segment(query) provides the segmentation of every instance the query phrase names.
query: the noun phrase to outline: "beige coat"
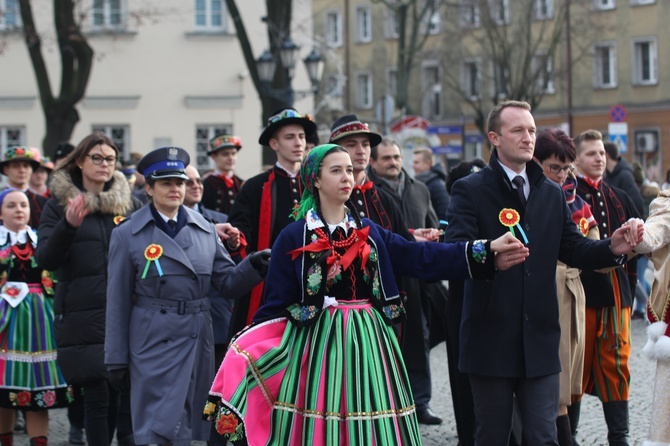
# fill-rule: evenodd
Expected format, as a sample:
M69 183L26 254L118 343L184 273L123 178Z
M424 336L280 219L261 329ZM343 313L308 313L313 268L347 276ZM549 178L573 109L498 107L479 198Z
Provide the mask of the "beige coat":
M653 415L650 424L648 440L642 444L646 445L670 445L670 339L667 334L667 325L670 319L668 308L670 304L670 190L662 190L657 198L651 202L649 216L644 226L644 237L642 243L635 248L636 253L651 253L650 257L655 269L651 294L649 300L649 310L652 324L648 327L649 341L643 350L649 358L657 360L657 364L654 388L654 398L651 411Z
M571 268L559 261L556 271L556 278L559 309L559 319L561 330L561 338L559 348L559 353L561 365L559 405L571 405L571 394L581 394L584 357L585 305L585 293L580 278L580 269Z
M585 320L585 293L581 282L579 269L569 267L562 262L558 262L556 272L556 279L559 310L559 321L561 329L561 338L559 348L559 354L561 366L559 404L567 406L571 405L571 398L573 394L582 394L582 380L584 364ZM586 236L591 239L598 240L600 235L597 227L593 227Z

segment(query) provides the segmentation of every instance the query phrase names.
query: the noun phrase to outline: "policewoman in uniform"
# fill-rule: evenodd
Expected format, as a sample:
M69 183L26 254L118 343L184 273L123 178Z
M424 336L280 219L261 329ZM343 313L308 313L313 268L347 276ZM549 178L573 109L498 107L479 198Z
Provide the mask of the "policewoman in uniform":
M200 418L199 410L208 393L213 377L214 347L208 292L211 286L224 298L237 298L262 280L269 261L269 250L252 254L236 267L216 234L214 226L198 213L182 205L187 177L183 170L189 164L189 154L179 147L163 147L147 153L136 167L146 178L145 189L151 201L113 231L109 255L106 326L105 361L114 384L122 391L130 391L134 436L136 444L189 444L193 440L209 440L210 426Z

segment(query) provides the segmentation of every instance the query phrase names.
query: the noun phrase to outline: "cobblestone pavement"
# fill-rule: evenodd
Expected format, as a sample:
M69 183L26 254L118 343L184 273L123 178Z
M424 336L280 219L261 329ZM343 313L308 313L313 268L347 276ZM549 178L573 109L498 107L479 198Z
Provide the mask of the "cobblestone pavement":
M630 437L632 446L641 446L648 430L652 398L655 364L642 356L641 350L646 341L645 322L635 319L632 323L632 355L630 361L632 379L630 394ZM448 379L445 344L441 344L432 350L431 363L433 374L433 398L431 408L446 421L440 426L421 426L424 446L457 446L457 439ZM606 445L606 428L600 403L596 397L585 396L583 403L578 438L582 446L591 445ZM64 446L68 445L67 437L69 426L64 408L51 411L49 445ZM15 445L28 445L29 443L24 433L16 433ZM204 443L193 443L204 446Z

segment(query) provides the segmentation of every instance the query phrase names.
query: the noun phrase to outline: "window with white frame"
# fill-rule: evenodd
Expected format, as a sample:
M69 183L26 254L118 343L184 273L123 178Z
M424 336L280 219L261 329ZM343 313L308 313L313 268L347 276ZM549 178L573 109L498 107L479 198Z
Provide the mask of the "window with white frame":
M439 65L431 63L423 66L423 81L424 87L423 110L424 116L430 119L438 118L442 116L442 111L443 107L441 78Z
M372 108L373 102L373 91L372 76L368 73L361 73L356 76L356 90L357 98L356 102L358 107L362 109L368 109Z
M385 30L385 37L388 39L397 39L399 36L399 22L396 12L390 9L386 9Z
M204 124L200 125L196 125L195 144L196 142L196 163L195 167L200 170L205 170L214 168L213 162L208 154L209 148L209 141L218 136L226 134L232 134L232 125L228 124Z
M503 63L492 63L492 70L493 74L492 79L492 92L493 96L499 99L507 98L508 94L508 88L509 70L507 66Z
M461 27L466 28L476 28L480 26L480 11L479 7L478 0L460 0L459 5L459 20Z
M615 88L617 85L617 67L616 44L613 42L602 42L594 45L594 65L593 69L594 79L594 88Z
M553 60L547 53L540 53L532 57L532 71L535 75L536 85L536 89L538 93L553 94L555 93L553 66Z
M25 144L25 128L22 126L4 126L0 125L0 149L3 154L6 149L15 146L20 146Z
M356 13L356 31L357 41L361 43L369 43L372 39L372 19L371 8L368 6L362 6L357 8Z
M642 38L633 40L633 83L636 85L652 85L658 83L657 44L655 36L654 38Z
M125 27L125 0L92 0L92 24L94 29L104 30L105 29L121 29Z
M481 94L481 61L478 59L469 59L462 62L461 76L462 82L462 90L465 96L474 100L479 99Z
M494 23L498 25L504 25L510 23L510 19L509 0L489 0L489 6L490 10L491 18Z
M594 8L597 10L603 10L614 9L616 5L614 0L593 0L594 4Z
M386 73L387 81L386 86L387 84L387 94L395 98L397 95L398 77L398 73L397 68L388 68Z
M330 11L326 13L326 40L328 44L334 47L338 47L342 45L342 16L340 11Z
M128 125L92 125L92 132L101 132L108 136L114 143L119 151L120 157L122 159L128 159L130 154L130 134Z
M227 25L227 13L224 2L223 0L194 0L194 14L195 28L200 31L226 31Z
M534 0L534 14L536 20L547 20L553 18L554 10L554 0Z
M21 25L21 21L18 0L0 0L0 31L7 30L18 29Z
M424 21L423 26L425 26L425 30L428 34L433 35L439 34L441 30L441 18L440 14L439 5L435 0L423 0L422 7L428 7L429 9Z

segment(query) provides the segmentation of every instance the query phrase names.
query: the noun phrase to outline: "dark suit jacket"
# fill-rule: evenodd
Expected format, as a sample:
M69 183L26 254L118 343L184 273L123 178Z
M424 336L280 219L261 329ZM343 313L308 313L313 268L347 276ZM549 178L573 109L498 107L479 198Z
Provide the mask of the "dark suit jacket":
M446 232L446 241L497 238L509 230L499 221L499 213L504 208L514 208L521 214L521 223L529 241L530 256L525 262L506 271L498 271L493 281L466 281L461 329L459 369L465 373L502 377L538 377L560 372L558 351L560 335L555 277L557 259L577 268L592 269L615 265L614 257L609 250L609 241L592 241L582 236L573 222L562 190L553 182L546 179L540 166L533 162L527 164L530 192L525 210L502 167L494 149L489 166L456 182L452 190L452 200L448 209L449 225ZM517 238L522 238L516 228Z

